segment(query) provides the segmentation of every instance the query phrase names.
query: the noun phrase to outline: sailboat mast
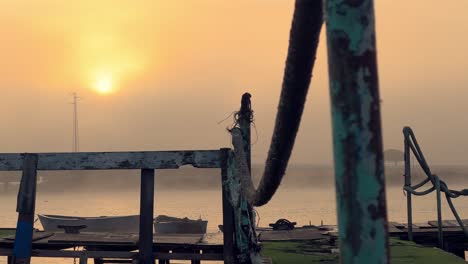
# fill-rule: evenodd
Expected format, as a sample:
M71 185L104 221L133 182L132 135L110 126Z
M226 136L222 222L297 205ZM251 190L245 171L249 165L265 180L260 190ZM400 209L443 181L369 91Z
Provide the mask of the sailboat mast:
M78 123L78 102L79 96L78 98L77 93L73 93L73 137L73 152L78 152L79 150L79 142Z

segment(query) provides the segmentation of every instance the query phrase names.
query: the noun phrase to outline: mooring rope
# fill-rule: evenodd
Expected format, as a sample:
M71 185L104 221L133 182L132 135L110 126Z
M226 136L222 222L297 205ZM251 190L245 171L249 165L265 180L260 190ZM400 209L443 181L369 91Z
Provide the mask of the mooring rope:
M410 148L416 159L425 173L427 178L415 185L409 186L405 186L404 189L406 191L417 196L422 196L433 192L434 191L439 191L444 193L448 204L451 210L459 225L462 229L465 235L468 237L468 231L461 219L453 203L452 198L457 198L461 196L468 196L468 189L464 189L459 191L455 190L449 189L446 183L440 179L437 175L433 174L432 173L419 145L413 132L411 128L405 127L403 131L405 139L406 144L408 144ZM422 188L427 182L432 182L432 187L426 190L422 191L417 191L417 189Z
M236 158L241 177L242 190L251 205L256 206L265 205L272 198L279 186L286 171L300 123L312 75L320 33L323 22L323 13L322 0L296 0L290 35L289 45L281 92L273 135L265 167L264 173L257 189L254 187L242 145L242 137L236 123L231 131Z

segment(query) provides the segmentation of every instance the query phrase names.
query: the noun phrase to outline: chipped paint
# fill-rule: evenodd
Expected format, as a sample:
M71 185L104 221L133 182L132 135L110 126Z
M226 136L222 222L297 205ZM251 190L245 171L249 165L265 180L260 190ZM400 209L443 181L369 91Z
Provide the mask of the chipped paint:
M191 165L197 168L220 168L220 150L198 150L196 151L159 151L137 152L90 152L68 153L43 153L39 154L38 170L100 170L123 169L139 169L143 168L152 169L175 169L185 165ZM22 169L23 158L21 154L0 154L0 171L18 171Z
M236 263L243 264L253 264L259 263L259 249L255 226L255 218L252 205L249 203L245 193L241 188L246 188L241 183L241 176L242 170L240 170L241 164L247 169L250 177L251 159L251 144L250 137L251 123L253 119L250 99L252 95L245 93L242 97L240 110L238 113L238 122L233 130L238 133L233 133L233 137L235 137L240 145L241 152L231 150L228 154L228 161L227 176L223 182L223 189L227 190L233 210L233 223L235 252L236 258Z
M228 158L227 179L227 180L223 182L223 185L227 186L229 201L233 207L234 208L238 208L240 205L240 180L237 176L237 167L233 151L229 151Z
M373 1L369 0L326 0L326 17L329 64L330 86L332 120L338 216L341 259L341 263L388 263L388 252L387 223L381 129L380 108L376 54Z

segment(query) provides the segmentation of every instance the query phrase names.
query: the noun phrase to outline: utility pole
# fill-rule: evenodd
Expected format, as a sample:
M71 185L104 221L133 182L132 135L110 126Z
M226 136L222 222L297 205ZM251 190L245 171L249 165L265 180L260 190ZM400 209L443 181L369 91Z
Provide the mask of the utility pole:
M73 97L73 103L72 101L73 109L73 138L72 151L74 152L78 152L79 150L79 139L78 120L78 102L80 98L75 91L72 95Z

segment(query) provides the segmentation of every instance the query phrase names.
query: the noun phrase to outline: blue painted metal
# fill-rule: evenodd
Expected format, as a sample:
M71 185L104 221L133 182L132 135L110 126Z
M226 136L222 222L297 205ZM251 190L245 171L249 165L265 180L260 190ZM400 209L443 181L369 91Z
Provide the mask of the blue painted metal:
M30 223L32 222L25 220L21 220L23 221L18 221L17 225L14 248L13 252L15 257L18 259L23 259L32 257L31 256L31 252L32 248L31 247L33 232L33 223Z
M18 219L15 239L13 252L15 263L30 263L32 248L32 243L35 207L36 187L37 174L38 154L23 154L23 170L17 204Z
M373 0L327 0L325 8L326 12L327 40L328 44L330 86L336 185L341 263L389 263L389 256L384 171L380 107L376 53Z

